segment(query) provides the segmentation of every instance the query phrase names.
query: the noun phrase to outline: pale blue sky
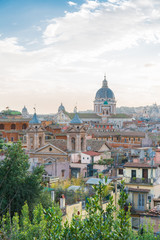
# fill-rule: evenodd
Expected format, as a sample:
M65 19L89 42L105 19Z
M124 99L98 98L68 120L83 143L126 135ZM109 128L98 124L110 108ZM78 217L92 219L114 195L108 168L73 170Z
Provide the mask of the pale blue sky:
M114 91L118 106L124 105L131 106L145 105L155 103L160 104L160 99L159 95L160 89L159 71L160 67L160 0L147 0L143 1L135 0L114 0L102 1L78 0L74 1L54 0L0 0L0 82L1 86L0 91L1 100L0 105L0 111L7 106L13 109L21 110L24 104L28 107L30 113L36 103L38 113L51 113L56 112L62 101L67 111L72 111L76 103L79 110L93 109L93 102L96 92L101 86L104 73L106 72L110 88Z

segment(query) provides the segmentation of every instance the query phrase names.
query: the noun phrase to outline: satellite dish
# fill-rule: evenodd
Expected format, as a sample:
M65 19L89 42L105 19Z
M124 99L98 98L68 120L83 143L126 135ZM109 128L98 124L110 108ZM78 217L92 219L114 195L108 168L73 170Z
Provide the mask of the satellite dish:
M88 146L87 149L89 151L91 151L91 146Z

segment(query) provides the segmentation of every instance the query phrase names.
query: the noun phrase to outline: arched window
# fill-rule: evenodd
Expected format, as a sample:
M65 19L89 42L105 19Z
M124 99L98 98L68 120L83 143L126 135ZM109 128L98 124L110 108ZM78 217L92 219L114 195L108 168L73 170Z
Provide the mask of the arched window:
M22 126L22 129L26 129L27 127L26 123L25 125L24 123Z
M42 137L39 137L39 147L43 146L42 145Z
M75 151L75 138L72 138L71 141L72 151Z
M0 124L0 130L4 129L4 124Z
M11 129L14 130L16 129L16 125L15 124L11 124Z
M84 151L84 138L81 138L81 151Z

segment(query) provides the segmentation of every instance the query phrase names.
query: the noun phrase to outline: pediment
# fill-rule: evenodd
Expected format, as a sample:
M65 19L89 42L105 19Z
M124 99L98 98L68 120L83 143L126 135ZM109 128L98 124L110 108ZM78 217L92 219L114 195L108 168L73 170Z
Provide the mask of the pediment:
M34 126L30 126L27 128L27 132L36 132L34 131L41 132L45 132L46 130L45 131L44 127L41 126L37 127L37 130Z
M58 148L52 144L50 144L50 143L40 148L35 151L35 154L51 154L55 155L56 154L67 155L67 153Z
M76 132L81 133L85 133L86 132L86 128L84 126L80 126L78 129L77 126L72 126L74 127L70 127L67 131L68 133L72 133Z

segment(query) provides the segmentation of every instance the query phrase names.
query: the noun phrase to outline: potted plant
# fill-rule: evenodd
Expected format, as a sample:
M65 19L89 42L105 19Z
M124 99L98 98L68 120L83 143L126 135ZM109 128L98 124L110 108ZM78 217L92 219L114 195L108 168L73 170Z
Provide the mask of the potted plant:
M136 181L136 177L134 177L132 178L135 183Z

